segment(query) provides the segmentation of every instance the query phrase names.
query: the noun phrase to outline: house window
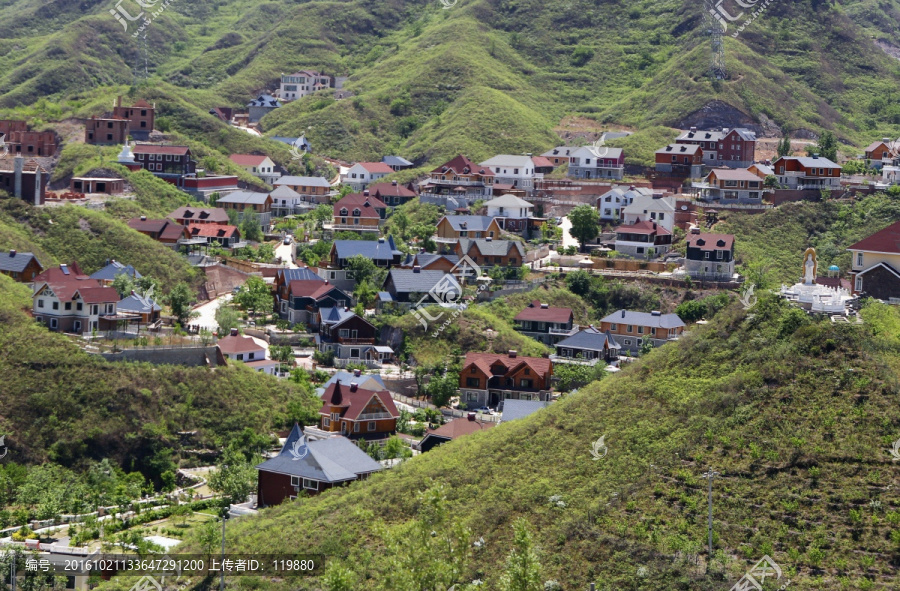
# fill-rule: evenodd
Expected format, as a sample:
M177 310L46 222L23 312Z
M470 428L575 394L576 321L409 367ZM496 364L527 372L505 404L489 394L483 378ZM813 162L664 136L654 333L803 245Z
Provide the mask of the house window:
M291 486L297 487L300 486L300 477L298 476L293 476L292 474L291 479Z
M468 387L472 387L476 388L480 387L480 380L477 378L467 378L466 381L466 386Z
M629 333L633 332L633 325L627 325L626 332Z
M93 315L97 315L98 313L99 308L98 305L92 305L91 308L91 314Z
M368 431L372 432L376 430L376 422L374 421L369 421L368 424Z
M339 336L342 338L349 338L349 329L340 329L339 332Z
M39 308L43 308L44 306L44 300L40 299L39 301L38 299L38 306ZM473 370L474 372L474 368L473 366Z
M52 309L54 310L58 310L59 308L59 302L55 301L52 304Z
M856 262L857 266L862 266L863 264L863 253L861 252L859 253L857 253L857 258Z
M470 370L470 373L475 374L477 372L477 368L474 366L472 366Z
M529 379L521 379L520 382L520 387L525 388L529 388L529 389L533 387L533 380Z
M716 252L716 258L720 260L723 259L723 251L719 250L717 251Z
M354 427L353 431L355 432L359 432L359 429L360 425L357 421L357 423L354 423Z
M331 420L338 422L340 419L340 413L331 413Z
M855 290L858 291L862 291L863 287L863 277L861 276L857 276L855 280Z
M329 418L325 417L323 417L323 427L325 428L330 427L330 423L331 421Z
M473 392L469 391L471 392L467 392L467 401L476 401L478 398L477 392Z
M249 353L248 359L252 360L253 359L255 358L255 354L256 353L253 352Z
M83 307L83 303L82 302L78 302L76 305L77 312L78 311L82 311Z
M624 344L627 345L631 345L631 339L624 339Z
M359 358L359 354L360 350L359 348L354 348L356 349L350 349L350 357L353 358Z
M239 360L243 361L244 357L244 354L242 353L240 353L236 355L236 359Z
M318 481L313 480L304 478L303 481L303 488L311 490L318 490Z
M65 302L64 307L65 310L71 310L72 308L72 303L70 302Z
M710 260L710 252L706 251L705 253L704 251L704 258L708 260L709 258Z
M56 329L58 326L58 320L55 318L51 318L50 321L50 326L52 329Z
M611 324L610 325L610 330L613 331L617 330L617 324L613 323Z

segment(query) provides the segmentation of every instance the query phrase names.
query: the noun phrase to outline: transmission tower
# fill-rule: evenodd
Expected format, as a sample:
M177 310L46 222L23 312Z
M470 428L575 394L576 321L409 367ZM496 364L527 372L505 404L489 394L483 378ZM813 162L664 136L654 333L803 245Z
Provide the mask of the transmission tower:
M710 0L704 0L704 16L709 28L707 31L711 39L711 55L709 73L710 77L715 80L725 80L727 76L725 60L723 36L727 26L722 17L717 10L715 4Z

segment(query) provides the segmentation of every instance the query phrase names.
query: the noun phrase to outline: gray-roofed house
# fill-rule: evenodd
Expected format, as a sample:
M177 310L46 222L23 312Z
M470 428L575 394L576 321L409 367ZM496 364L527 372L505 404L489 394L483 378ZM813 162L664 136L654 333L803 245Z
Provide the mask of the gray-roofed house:
M261 228L265 231L270 226L272 213L271 214L273 200L269 193L245 191L235 191L219 198L216 202L216 205L226 210L232 210L237 211L239 220L242 220L245 213L251 212L255 214L259 220Z
M604 221L619 221L622 217L622 210L633 202L638 196L645 195L652 196L652 188L618 185L613 187L608 191L597 198L596 205L600 215L600 219Z
M280 101L276 98L268 94L261 94L255 99L251 101L247 104L249 118L249 122L253 123L257 122L268 113L277 108L281 107Z
M709 172L702 182L692 184L692 189L697 190L701 200L721 204L733 204L738 203L761 204L764 191L763 186L764 179L748 169L740 168L735 169L719 168Z
M306 197L301 195L285 184L276 188L268 194L272 199L272 211L275 216L297 215L302 214L307 212L315 207L315 202L307 201Z
M352 372L344 371L338 371L333 374L330 379L321 386L315 389L315 393L321 398L327 388L333 384L339 381L345 384L357 383L358 387L362 389L375 391L387 389L382 378L379 374L363 374L357 369Z
M556 363L569 363L584 364L592 366L602 361L608 363L617 359L620 347L613 336L609 331L603 331L593 326L590 326L556 343L556 354L550 357Z
M141 319L140 323L151 324L159 320L162 307L150 297L146 297L133 292L128 296L117 303L117 311L134 314L139 314Z
M382 237L377 240L334 240L329 256L331 268L344 269L349 259L355 256L363 256L372 260L378 267L387 268L401 263L403 254L397 247L392 236Z
M13 249L10 249L7 254L0 255L0 273L12 277L15 281L25 283L33 281L34 277L43 271L43 268L33 253L27 252L20 253Z
M382 162L386 164L395 171L403 170L412 167L413 163L409 161L404 158L397 156L387 155L389 156L383 156Z
M527 400L508 399L504 401L503 410L501 415L500 424L514 420L523 418L549 406L552 402L551 401Z
M320 204L325 204L330 203L330 197L337 194L328 180L322 177L298 176L283 176L272 184L277 188L286 187L299 194L301 203Z
M701 147L703 155L703 163L709 166L726 166L732 168L741 168L746 167L753 163L755 159L756 133L746 128L723 128L716 130L698 130L694 126L690 130L682 132L676 139L676 144L693 145Z
M415 266L413 269L391 269L385 279L383 290L389 293L394 303L407 303L415 305L442 281L446 281L448 285L454 284L458 288L459 284L453 277L444 271L436 270L423 270ZM450 297L444 301L450 301L458 298L460 294L446 294ZM425 305L438 304L429 297L422 303ZM445 280L445 276L450 278Z
M835 190L840 188L841 166L824 157L815 155L807 157L783 156L773 162L773 167L779 183L791 189L820 189L824 188Z
M143 276L131 265L126 265L114 260L109 260L105 266L91 275L90 278L98 280L104 285L111 285L118 275L124 274L134 279L139 279Z
M510 232L521 232L528 229L529 219L533 217L534 209L533 204L512 194L505 194L488 201L484 203L488 216L496 218L501 228Z
M535 165L530 155L512 155L504 154L495 156L479 164L481 167L488 168L494 172L494 183L510 184L515 188L530 192L534 186L534 179L543 178L542 174L535 172Z
M456 245L456 254L460 257L467 255L474 263L482 267L488 267L499 266L503 268L519 267L524 264L526 253L524 243L511 240L495 240L490 238L478 239L461 238Z
M568 171L568 177L576 179L614 179L619 180L624 177L624 151L620 148L613 148L605 146L598 146L590 145L578 148L571 153Z
M645 340L649 339L655 348L671 340L677 340L684 331L685 323L674 313L664 314L656 310L650 313L629 311L622 309L602 318L600 329L604 333L609 332L622 348L633 353L639 352Z
M334 363L335 367L344 367L350 363L363 363L368 367L375 368L393 360L394 352L390 347L376 345L377 329L373 324L346 308L334 307L323 307L318 310L317 321L321 332L314 338L321 353L334 352Z
M365 478L370 474L381 470L382 466L346 437L337 436L311 441L306 439L296 423L279 454L256 466L258 473L257 498L259 507L276 505L288 500L295 500L301 491L309 495L315 495L330 488Z
M497 220L489 216L467 215L453 215L441 217L436 226L437 230L434 240L440 244L455 244L460 238L499 238L501 229Z

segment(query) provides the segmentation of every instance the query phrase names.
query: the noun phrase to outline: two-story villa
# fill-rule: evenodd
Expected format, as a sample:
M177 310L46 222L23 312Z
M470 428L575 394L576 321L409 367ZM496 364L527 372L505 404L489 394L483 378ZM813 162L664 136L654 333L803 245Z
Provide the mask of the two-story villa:
M736 203L743 203L758 204L762 202L763 190L763 179L757 174L745 168L731 169L714 169L707 175L702 183L694 183L693 187L699 190L699 197L704 201L727 204Z
M840 188L840 179L842 167L827 158L815 154L807 157L783 156L774 161L773 166L779 183L791 189L824 189L835 190Z
M851 272L852 294L864 294L892 303L900 303L900 221L894 223L847 248L851 253Z
M614 148L590 145L581 147L574 150L569 158L568 177L575 179L612 179L621 180L624 176L624 151L620 148Z
M143 144L138 143L132 150L135 163L156 176L179 187L183 187L185 179L196 176L196 161L192 159L192 154L190 148L186 146Z
M676 144L695 145L702 148L703 163L709 166L725 166L733 168L741 168L749 166L755 161L756 134L746 128L724 128L720 130L698 131L695 126L686 131L681 133L676 139Z
M664 255L671 247L673 233L655 221L644 220L630 225L622 225L616 228L616 238L615 245L616 251L633 257L648 258Z
M686 238L686 253L684 265L685 270L692 279L720 281L732 281L735 270L734 250L735 240L733 235L723 234L701 233L699 228L693 228L691 232Z
M675 314L663 314L657 310L649 313L629 311L622 309L604 317L601 321L600 331L604 333L609 332L620 346L634 354L639 352L645 341L649 339L654 347L660 346L668 341L677 339L684 331L685 326L683 321Z
M495 181L495 173L491 168L474 163L462 154L431 171L427 182L422 188L422 196L444 197L449 196L469 202L479 199L489 198L493 193L493 185Z
M552 307L535 299L514 318L516 330L545 344L552 345L574 334L579 330L579 326L574 323L574 316L571 308Z
M247 172L271 185L282 176L276 171L275 164L268 156L264 155L242 154L232 154L229 158L229 160Z
M335 355L335 367L344 367L349 363L363 363L373 368L393 358L393 350L389 347L376 345L377 330L373 324L346 308L329 308L321 307L318 311L319 334L316 339L321 353L333 351Z
M33 316L36 321L47 326L50 330L80 334L97 330L107 330L116 327L117 322L123 319L118 316L116 307L120 298L118 293L113 287L106 287L99 281L84 275L76 265L62 264L58 267L45 270L34 277Z
M511 350L506 354L468 352L465 357L459 379L460 401L472 408L488 406L502 410L502 402L507 399L526 400L548 400L552 391L551 380L553 372L553 365L549 358L542 358L518 356L516 351Z
M352 193L345 196L333 205L333 219L332 230L336 232L341 231L370 232L378 233L385 222L387 208L386 204L366 190L362 193Z

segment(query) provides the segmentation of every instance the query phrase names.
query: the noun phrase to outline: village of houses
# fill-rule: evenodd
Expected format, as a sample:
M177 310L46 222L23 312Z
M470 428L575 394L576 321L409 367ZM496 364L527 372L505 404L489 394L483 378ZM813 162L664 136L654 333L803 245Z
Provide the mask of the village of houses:
M81 270L78 260L49 268L32 253L11 251L0 256L0 271L33 287L33 318L48 330L65 333L91 351L93 338L113 334L122 342L111 350L95 349L109 359L215 366L238 363L283 379L294 368L327 372L330 378L319 387L321 421L283 434L284 447L260 465L257 493L243 510L271 505L361 478L385 467L358 448L359 441L382 443L395 434L401 413L431 406L408 388L412 360L399 358L397 341L372 323L379 314L412 312L433 331L453 309L536 288L548 275L586 271L622 279L740 290L743 280L735 268L736 237L715 231L717 216L724 211L762 212L786 202L885 189L896 183L900 164L892 141L875 139L860 157L881 174L864 185L842 174L842 165L819 155L757 158L757 134L749 128L685 129L655 152L655 168L639 175L626 170L624 151L596 140L585 145L537 146L529 154L499 154L477 163L461 153L414 182L400 183L384 178L415 165L401 155L385 154L380 161L347 163L332 161L340 172L334 178L290 176L265 154L231 154L230 160L271 188L251 191L235 176L203 174L188 147L159 141L154 130L156 106L140 99L126 106L119 97L112 112L84 120L84 143L121 146L117 162L133 171L144 169L191 195L196 202L159 219L133 218L127 225L178 252L203 269L207 277L184 341L170 346L158 336L172 333L174 320L150 291L121 293L113 286L123 273L134 282L143 277L132 261L110 259L102 269ZM613 372L645 350L680 338L690 327L674 313L620 308L587 327L576 324L572 309L536 298L515 315L515 330L554 349L555 353L533 358L512 350L464 351L456 398L438 411L444 419L418 437L403 436L414 453L426 453L436 445L540 411L560 396L554 369L565 364L599 366ZM900 221L852 246L852 268L818 269L812 250L797 265L798 284L782 287L782 294L810 312L848 320L860 293L893 303L900 295ZM30 131L25 121L0 120L8 155L0 161L0 189L39 207L128 197L127 181L107 175L72 177L65 188L53 192L44 164L61 147L55 133ZM315 71L285 75L275 95L263 94L248 102L246 113L227 108L210 108L210 115L258 136L258 120L284 103L330 87L340 94L340 81ZM442 208L431 237L401 251L396 237L382 232L396 208L415 200ZM218 306L226 306L255 277L270 289L272 309L243 320L243 326L220 332L214 316ZM273 260L253 263L229 255L248 244L239 222L247 215L258 221L263 241L273 245ZM372 306L359 306L352 263L361 256L385 272ZM571 235L570 211L587 206L597 214L597 235L580 241ZM332 209L330 220L292 233L275 229L285 217L302 217L322 205ZM322 240L332 245L315 265L304 263L297 252ZM316 151L304 137L276 138L302 153ZM287 344L291 354L274 358L274 344ZM148 337L158 345L140 347L127 342ZM294 461L303 443L303 461Z

